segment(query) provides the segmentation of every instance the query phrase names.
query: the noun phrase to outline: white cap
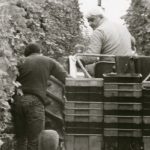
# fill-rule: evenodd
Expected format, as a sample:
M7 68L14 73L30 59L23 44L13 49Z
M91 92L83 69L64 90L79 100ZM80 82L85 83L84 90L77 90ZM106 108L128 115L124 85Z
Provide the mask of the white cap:
M100 15L104 17L105 16L104 9L103 8L99 6L94 6L96 7L93 7L86 11L88 12L85 13L85 17L88 18L92 16L95 16Z

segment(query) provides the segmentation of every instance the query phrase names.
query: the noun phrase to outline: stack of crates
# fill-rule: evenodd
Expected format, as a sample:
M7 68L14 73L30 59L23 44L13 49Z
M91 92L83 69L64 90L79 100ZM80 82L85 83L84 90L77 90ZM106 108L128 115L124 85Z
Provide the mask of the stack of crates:
M130 74L125 75L109 74L104 74L104 96L107 97L133 97L138 98L142 97L142 86L141 81L142 77L141 74L130 75Z
M149 150L150 148L150 73L143 81L142 85L143 87L143 138L144 146L144 150Z
M65 108L65 136L66 150L85 150L83 149L90 150L102 150L102 135L103 127L102 129L103 119L103 102L102 98L103 88L103 79L88 79L90 78L84 79L86 78L76 79L68 78L66 79L65 92L66 97Z
M145 89L144 88L144 92L145 92L149 92L149 97L148 97L148 93L147 94L147 95L144 95L143 93L143 138L144 146L144 150L149 150L150 146L150 90L149 91Z
M104 74L104 79L104 130L104 149L107 150L111 149L123 150L132 149L137 150L141 148L142 146L142 104L141 100L142 92L141 80L141 76L118 75L116 75Z

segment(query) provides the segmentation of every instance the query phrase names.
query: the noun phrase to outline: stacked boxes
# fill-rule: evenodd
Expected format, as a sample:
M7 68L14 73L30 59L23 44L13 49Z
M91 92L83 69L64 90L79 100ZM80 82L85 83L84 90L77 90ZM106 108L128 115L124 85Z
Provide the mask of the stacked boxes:
M113 149L121 150L125 150L132 145L137 145L138 148L142 146L142 104L141 100L142 92L141 80L141 76L118 75L111 75L113 76L106 74L104 76L104 128L104 146L105 150L110 149L110 147ZM122 144L126 142L126 144ZM121 146L124 145L124 147Z
M66 80L65 93L66 97L65 108L65 124L66 132L65 136L66 146L66 150L79 150L83 149L89 150L93 149L94 150L102 150L102 135L103 113L103 101L102 97L103 91L103 79L88 79L90 78L84 79L86 78L80 79L72 79L68 78Z
M66 134L65 136L66 146L66 150L101 150L102 148L103 139L101 135L102 134Z
M98 101L98 102L100 101L100 97L103 93L103 79L101 78L91 78L93 79L87 78L76 79L72 78L68 78L66 79L65 94L68 101Z
M65 105L65 116L66 128L66 132L77 133L90 133L94 134L102 132L101 130L102 130L101 124L103 121L103 103L101 102L85 102L67 101Z
M141 99L142 95L141 77L140 75L134 76L122 76L124 75L118 76L115 75L111 76L104 75L104 84L103 79L99 78L85 79L66 79L65 93L66 97L65 108L65 121L66 135L65 133L66 150L79 150L84 149L91 150L111 150L109 149L126 150L131 149L138 150L142 148L143 146L142 140L148 140L148 138L143 138L143 103Z
M104 96L107 97L135 97L137 98L142 97L142 90L141 77L140 73L139 75L130 76L132 75L125 75L109 74L104 74Z
M150 96L149 98L147 97L143 97L143 136L150 136L150 98L149 100Z
M148 75L145 80L144 80L142 84L143 84L143 138L144 146L144 150L149 150L150 146L150 84L149 77L150 75Z

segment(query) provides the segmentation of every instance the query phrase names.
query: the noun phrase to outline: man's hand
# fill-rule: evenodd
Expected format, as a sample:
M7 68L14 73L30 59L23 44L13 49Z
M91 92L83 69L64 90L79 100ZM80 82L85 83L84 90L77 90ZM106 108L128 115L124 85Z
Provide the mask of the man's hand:
M23 89L17 88L16 92L18 96L23 96L24 95L22 90Z

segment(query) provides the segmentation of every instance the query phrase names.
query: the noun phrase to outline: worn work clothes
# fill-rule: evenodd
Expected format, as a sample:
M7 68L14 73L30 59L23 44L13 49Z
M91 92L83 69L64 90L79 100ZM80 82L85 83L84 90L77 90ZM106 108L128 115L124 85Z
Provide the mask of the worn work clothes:
M105 18L99 27L93 31L93 33L90 39L90 41L88 49L85 53L96 54L100 54L115 55L119 55L123 56L128 55L132 55L133 53L131 46L131 36L129 32L126 27L118 23L114 23L110 21ZM93 57L88 57L84 58L85 63L93 63L94 59L95 60L97 59ZM105 61L105 58L104 59Z
M15 100L14 105L14 120L16 133L17 141L17 150L38 150L38 139L40 132L44 129L45 119L45 113L44 106L47 102L46 100L46 96L47 82L50 76L51 75L52 75L62 82L64 83L65 82L65 78L67 75L66 71L64 70L62 66L53 59L49 58L45 56L41 56L40 54L33 54L27 57L26 57L25 61L18 66L19 72L19 77L16 79L21 83L21 87L23 91L24 96L20 96L16 95L14 99Z
M22 87L23 93L29 94L33 94L39 96L44 104L46 104L47 103L46 98L46 96L47 82L50 76L51 75L52 75L62 82L64 83L65 82L65 78L67 75L67 74L63 67L57 62L53 59L49 58L45 56L42 56L38 54L34 55L36 54L28 56L25 60L25 62L18 67L20 75L17 80L22 84Z
M38 97L33 95L26 95L22 96L15 96L15 100L13 108L14 118L15 131L17 140L17 150L38 150L38 137L40 133L44 128L45 122L45 112L44 107L42 103Z

